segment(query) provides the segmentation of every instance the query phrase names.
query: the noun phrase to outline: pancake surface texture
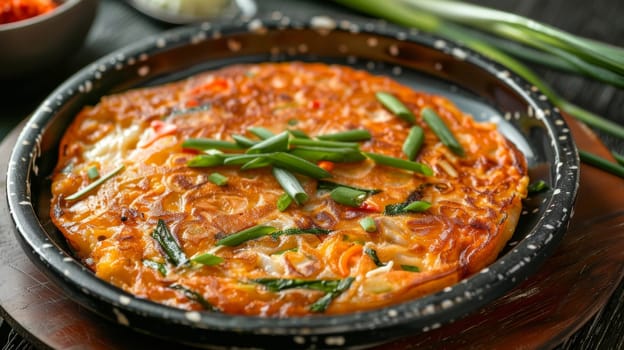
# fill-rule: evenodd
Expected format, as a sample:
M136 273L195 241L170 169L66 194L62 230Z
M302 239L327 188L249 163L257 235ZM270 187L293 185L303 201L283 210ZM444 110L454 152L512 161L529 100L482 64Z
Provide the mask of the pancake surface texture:
M342 314L396 304L443 289L493 263L516 227L528 181L524 156L489 123L477 123L444 98L415 91L388 78L338 65L293 62L230 66L162 86L139 89L105 97L95 106L85 108L75 119L61 140L58 165L53 175L51 217L79 258L99 277L139 297L188 310L212 310L234 314L283 317L316 314ZM241 164L191 168L187 163L203 152L182 147L186 139L206 138L234 142L231 135L241 135L255 142L260 141L248 128L263 127L275 134L296 129L312 137L357 129L369 130L372 138L357 142L360 151L406 159L402 147L414 123L424 129L424 142L415 159L433 170L432 176L378 164L370 158L345 163L318 161L332 176L319 180L293 172L309 198L301 204L293 203L281 212L276 203L285 192L273 174L271 165L241 171ZM462 157L444 145L420 115L425 107L436 111L466 152ZM381 191L366 192L364 204L356 207L335 202L327 188L318 184L338 184ZM386 92L396 97L416 116L413 124L392 114L376 97L376 92ZM384 213L388 205L428 202L432 206L419 212ZM238 243L224 244L222 239L259 224L267 229ZM69 197L100 179L101 184L77 198ZM211 181L213 172L227 177L227 183L219 185ZM367 232L359 222L368 216L376 225ZM224 154L245 153L245 149L223 149ZM179 246L178 261L166 248ZM290 134L290 153L303 146L294 145ZM284 231L295 227L309 232Z

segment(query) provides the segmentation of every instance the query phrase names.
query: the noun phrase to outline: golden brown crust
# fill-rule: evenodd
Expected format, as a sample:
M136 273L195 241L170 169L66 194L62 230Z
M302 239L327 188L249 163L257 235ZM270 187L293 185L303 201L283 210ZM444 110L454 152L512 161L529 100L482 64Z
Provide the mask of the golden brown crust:
M310 306L324 293L301 288L276 293L251 282L255 278L338 279L355 277L351 286L333 301L326 312L333 314L375 308L411 299L442 289L477 271L493 261L515 229L527 187L526 163L519 151L496 131L495 125L475 122L442 97L416 92L389 79L341 66L301 63L232 66L159 87L136 90L103 98L97 106L84 108L62 138L57 168L53 178L51 216L81 259L103 279L141 297L187 309L201 309L201 305L169 286L175 283L192 290L223 312L249 315L290 316L310 314ZM369 211L337 204L325 193L317 192L315 179L298 177L311 198L304 206L292 206L281 214L275 204L283 191L266 167L242 172L235 167L189 168L185 163L195 155L180 146L189 137L205 137L229 140L231 134L249 135L247 128L260 125L277 132L293 127L313 136L363 127L371 132L372 140L360 144L363 151L404 158L401 148L411 125L388 112L375 98L376 91L390 91L417 115L424 106L435 109L466 149L466 157L455 156L418 117L417 123L425 130L425 141L417 160L431 166L435 175L430 177L374 164L371 160L334 166L331 181L354 186L384 190L368 199ZM150 235L160 218L166 222L188 256L211 252L225 260L216 266L170 269L166 276L143 264L144 259L165 262L158 245ZM278 228L319 227L333 231L327 235L298 235L260 238L235 247L215 248L215 243L224 236L258 224L268 224ZM411 195L433 203L428 211L390 217L369 209L402 202ZM123 163L126 169L77 202L64 199L90 183L86 170L95 165L103 175ZM364 215L374 217L379 230L373 233L364 232L358 222ZM228 176L228 186L215 186L206 177L215 171ZM364 250L374 249L385 266L378 267ZM403 271L401 265L417 266L421 272ZM194 107L193 111L179 112Z

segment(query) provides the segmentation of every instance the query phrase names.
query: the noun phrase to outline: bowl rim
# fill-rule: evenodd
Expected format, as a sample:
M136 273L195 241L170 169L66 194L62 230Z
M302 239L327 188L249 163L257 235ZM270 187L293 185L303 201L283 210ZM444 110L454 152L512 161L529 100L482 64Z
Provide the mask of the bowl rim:
M285 25L274 19L243 19L229 24L209 26L202 24L175 29L150 37L111 53L75 74L53 92L35 112L22 131L10 157L7 178L7 190L10 212L20 236L46 266L47 270L81 290L85 297L100 300L111 306L114 315L124 312L157 318L196 329L243 332L272 335L296 335L339 334L352 331L367 332L374 328L387 328L399 325L427 331L465 315L466 304L472 312L491 301L493 292L497 296L510 289L537 269L536 265L527 263L532 260L543 261L561 239L571 216L578 188L579 174L578 152L565 122L559 112L530 84L503 66L459 44L439 37L381 23L375 23L322 16L316 16L302 22L292 21ZM39 222L30 198L30 174L37 171L36 161L40 154L40 143L46 124L73 95L85 93L84 83L93 80L93 67L103 66L114 70L116 57L133 57L148 56L190 44L197 33L215 31L224 36L236 33L249 33L259 25L268 30L313 29L351 31L336 24L344 22L359 25L359 33L410 41L433 50L440 51L439 43L444 42L447 55L461 51L464 60L502 81L530 105L539 106L533 113L546 126L556 162L553 167L556 172L552 189L554 193L547 202L548 208L535 224L529 234L508 252L484 269L441 291L403 303L372 310L339 315L327 315L291 318L272 318L187 311L140 299L98 278L47 238L45 231ZM543 113L548 110L548 117Z
M62 1L57 7L52 10L48 12L18 21L0 24L0 33L9 31L16 30L43 22L49 19L54 17L59 16L68 11L79 4L86 0L60 0Z

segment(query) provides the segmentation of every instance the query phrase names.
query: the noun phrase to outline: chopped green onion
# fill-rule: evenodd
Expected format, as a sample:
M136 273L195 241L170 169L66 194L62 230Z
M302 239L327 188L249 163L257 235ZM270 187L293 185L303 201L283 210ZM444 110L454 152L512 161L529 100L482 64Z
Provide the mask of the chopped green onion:
M263 157L259 157L254 159L250 160L242 165L240 169L243 170L248 170L269 166L271 163L267 158Z
M66 166L62 168L60 172L63 174L70 174L73 170L74 166L73 162L71 162L66 165Z
M77 192L65 198L66 201L73 201L78 199L85 195L108 180L122 171L125 167L123 164L109 173L101 177L95 181L86 186Z
M581 161L594 166L600 169L620 177L624 178L624 166L622 166L593 154L579 149L579 154Z
M242 154L238 155L231 155L227 157L224 158L223 163L223 164L228 165L242 165L247 163L255 159L266 157L269 154Z
M289 130L290 134L297 138L304 139L310 139L310 137L304 132L300 130Z
M219 186L223 186L227 184L228 180L229 179L225 176L219 173L215 172L216 173L213 173L208 176L208 180L214 184Z
M624 165L624 155L622 155L614 151L611 152L612 155L620 165Z
M277 167L273 167L272 172L278 182L287 194L299 205L301 205L307 201L309 197L297 179L293 174L286 170Z
M376 95L377 100L383 105L391 112L397 116L411 123L415 123L415 116L398 98L391 94L386 92L377 92Z
M240 147L244 148L248 148L253 146L259 142L255 141L254 141L242 135L235 134L231 135L231 136Z
M375 250L369 247L365 247L364 250L365 254L367 254L375 264L377 267L385 266L385 264L381 262Z
M212 266L220 264L224 259L218 256L209 253L205 253L194 257L189 260L192 261L192 262L208 266Z
M410 272L420 272L420 271L419 267L411 265L400 265L402 270Z
M358 162L366 159L361 152L353 148L341 148L319 147L298 146L297 148L292 149L289 153L299 157L313 162L326 161L330 161L338 163L353 162Z
M336 298L350 287L355 278L349 276L348 278L341 280L336 288L319 299L316 302L310 306L310 310L316 312L324 312L328 307L332 300Z
M276 240L279 236L286 235L306 234L323 235L330 234L331 230L313 227L311 228L290 228L278 231L271 233L271 236Z
M359 207L366 199L368 195L367 192L361 191L346 187L337 187L330 192L331 198L336 202L345 205L355 207Z
M279 152L288 150L289 138L289 133L286 131L282 132L282 133L275 135L260 142L254 145L247 150L246 153L251 154L273 152Z
M204 310L215 311L220 311L209 302L200 294L185 287L179 284L174 284L169 286L169 288L180 291L190 300L196 302L202 306Z
M337 187L344 187L349 188L355 190L366 192L369 195L373 195L382 192L382 190L376 189L370 189L360 188L342 184L340 184L333 182L325 180L319 180L317 183L317 190L325 190L330 191L336 188Z
M318 140L298 138L294 138L289 141L289 145L300 146L320 147L333 148L352 148L357 149L359 146L359 144L354 142L344 142L336 141Z
M262 140L270 138L271 137L275 135L269 130L263 127L252 127L247 130Z
M216 244L218 246L236 246L241 244L247 241L251 240L268 235L276 231L276 228L271 226L261 225L257 225L250 228L237 232L217 241Z
M292 247L294 248L286 249L273 253L272 255L282 255L288 252L298 252L298 247Z
M100 176L99 173L98 168L95 166L91 167L87 170L87 175L89 179L93 180L99 177Z
M289 119L287 122L288 125L290 126L294 126L298 124L299 122L298 120L293 118L294 119Z
M312 280L294 279L272 278L261 278L257 279L253 279L252 282L262 285L272 292L277 292L289 289L299 288L316 290L326 292L333 292L340 284L341 280Z
M373 218L369 217L365 217L359 221L360 226L367 232L371 233L377 231L377 227L375 222Z
M322 135L316 137L321 140L336 141L348 142L359 141L366 141L371 139L371 135L369 131L365 129L354 129L356 130L351 130L340 132Z
M144 259L142 262L144 266L145 266L154 270L158 271L163 277L167 275L167 270L166 265L152 260Z
M546 190L550 188L549 187L543 180L540 180L530 184L527 188L527 190L529 194L533 194L541 192Z
M433 170L425 164L417 162L402 159L379 154L365 152L364 154L378 164L389 166L393 167L412 171L420 173L426 176L433 176Z
M157 241L165 254L165 256L170 263L177 267L187 263L188 259L186 255L183 251L175 238L163 220L159 218L157 225L155 229L152 233L152 237Z
M277 205L278 210L281 212L285 211L290 206L292 202L292 198L286 193L284 193L278 198Z
M410 212L421 212L426 210L430 208L431 207L431 203L424 201L413 201L404 207L404 210Z
M408 202L388 205L385 207L384 214L392 216L397 215L405 214L409 212L421 212L426 210L430 208L431 204L425 201L411 201L413 202Z
M222 155L218 154L202 154L193 158L187 162L187 166L192 167L210 167L214 166L223 165L226 158Z
M442 143L446 146L454 153L460 156L465 156L465 151L461 145L454 136L448 127L434 110L428 107L421 109L421 115L423 119L432 130L438 137Z
M204 150L214 149L237 150L243 148L236 143L227 141L211 139L203 138L189 138L182 142L182 147L187 149Z
M292 172L298 173L317 179L331 177L331 174L317 165L306 160L288 153L280 152L276 152L267 156L272 162L274 165Z
M410 161L413 161L416 157L423 143L424 139L424 132L422 128L418 126L413 126L410 131L403 145L402 150L407 156Z

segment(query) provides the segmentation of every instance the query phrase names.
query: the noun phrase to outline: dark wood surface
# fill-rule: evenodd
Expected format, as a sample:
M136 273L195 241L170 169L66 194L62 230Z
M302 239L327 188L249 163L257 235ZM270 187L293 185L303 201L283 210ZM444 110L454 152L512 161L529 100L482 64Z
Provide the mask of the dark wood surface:
M170 28L170 26L149 19L136 13L122 2L113 0L101 0L98 16L85 45L81 50L54 69L45 72L37 78L25 78L18 81L0 83L0 139L4 136L36 107L51 90L79 68L112 51L151 34ZM575 33L619 45L624 47L624 21L620 20L624 12L624 1L597 0L592 2L574 0L553 0L549 1L535 0L512 1L480 0L475 2L525 15ZM554 87L561 95L579 105L624 125L624 91L580 78L534 66L544 79ZM568 340L559 346L565 349L616 349L624 347L624 322L622 312L624 301L624 284L620 284L606 306L602 307L598 314ZM258 5L261 16L278 10L286 14L308 15L321 14L337 15L353 13L330 2L313 1L261 0ZM6 346L15 349L29 346L9 331L6 322L0 325L0 345L10 337L11 342ZM624 153L624 142L599 132L600 139L611 149Z

